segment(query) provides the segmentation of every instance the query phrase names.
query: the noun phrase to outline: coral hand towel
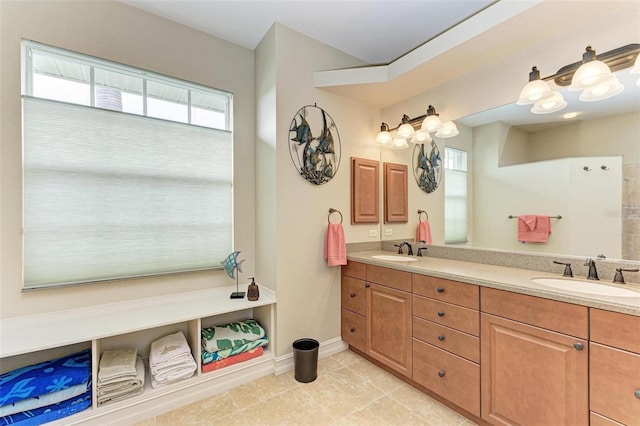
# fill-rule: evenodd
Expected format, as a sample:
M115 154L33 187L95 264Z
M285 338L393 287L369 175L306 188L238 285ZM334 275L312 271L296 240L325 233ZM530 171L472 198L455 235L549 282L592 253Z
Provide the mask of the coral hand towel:
M522 215L518 217L518 233L517 237L519 242L525 242L546 243L548 240L548 235L551 234L550 221L549 216L533 215Z
M327 260L329 266L347 265L346 245L343 228L341 224L335 223L329 223L327 229L325 245L325 257Z
M427 220L419 222L419 223L417 231L417 240L418 242L423 241L428 244L432 244L432 239L429 221Z

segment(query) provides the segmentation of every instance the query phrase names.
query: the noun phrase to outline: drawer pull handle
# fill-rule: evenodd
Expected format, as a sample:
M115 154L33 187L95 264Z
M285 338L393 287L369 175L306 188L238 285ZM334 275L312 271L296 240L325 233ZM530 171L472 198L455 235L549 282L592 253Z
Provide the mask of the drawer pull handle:
M442 293L444 292L444 288L440 287L438 287L437 290L438 293Z
M445 375L445 371L441 370L438 372L438 376L440 377L444 377Z
M580 342L576 342L578 343L574 343L574 345L573 345L576 350L581 351L584 349L584 345Z
M351 293L350 296L352 298L353 298L357 295L355 293Z
M438 338L439 341L443 341L445 340L445 336L443 335L439 335Z
M636 390L634 392L635 397L639 399L640 399L640 389Z
M356 331L355 327L351 327L350 330L351 333L354 333Z
M437 314L439 317L443 317L444 316L444 312L442 311L438 311Z

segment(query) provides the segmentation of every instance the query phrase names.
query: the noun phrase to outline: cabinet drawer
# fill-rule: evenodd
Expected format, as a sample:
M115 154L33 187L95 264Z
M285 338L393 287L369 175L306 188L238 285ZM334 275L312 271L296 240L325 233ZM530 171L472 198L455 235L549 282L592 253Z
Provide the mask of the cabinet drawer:
M408 292L411 292L411 273L372 265L366 265L366 271L367 281Z
M413 295L413 315L433 322L442 325L456 329L475 336L479 336L479 311L471 309L419 296Z
M572 304L499 290L483 287L481 291L481 311L555 331L584 339L588 338L588 308Z
M341 269L342 276L348 276L359 279L366 280L366 264L361 263L357 262L348 261L347 264L342 266Z
M413 337L437 347L453 353L476 363L480 363L480 351L479 338L426 320L415 317L413 319Z
M420 341L414 338L413 343L413 380L478 417L480 416L480 369L478 365L469 361Z
M362 351L366 351L366 320L364 317L342 308L341 331L342 340L348 344Z
M640 353L640 316L635 316L592 308L590 312L590 331L591 335L590 340L596 342L638 353Z
M596 343L590 343L590 408L594 411L619 422L629 425L640 425L640 398L634 394L640 391L640 355L610 347L603 346Z
M364 316L366 311L366 299L365 282L361 280L344 276L346 277L342 277L341 292L341 307L349 310Z
M475 285L462 283L445 279L422 275L412 274L412 292L419 295L467 307L473 309L479 309L479 288Z
M590 412L590 426L624 426L624 425L608 418L600 415L598 413Z

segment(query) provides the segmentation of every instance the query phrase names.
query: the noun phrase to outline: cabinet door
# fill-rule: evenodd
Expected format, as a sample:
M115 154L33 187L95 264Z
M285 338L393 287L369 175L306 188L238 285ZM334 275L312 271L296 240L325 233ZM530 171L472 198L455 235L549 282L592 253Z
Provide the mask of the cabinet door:
M384 217L385 223L390 223L395 222L408 223L408 169L407 165L384 162Z
M366 315L367 325L367 354L408 377L412 376L412 362L411 349L412 343L411 320L411 297L409 293L370 283L367 292L367 311Z
M481 388L482 402L481 417L491 423L497 425L588 425L588 346L587 341L536 327L482 313L481 369L482 381Z
M351 184L351 219L352 223L379 223L379 162L377 161L352 157Z

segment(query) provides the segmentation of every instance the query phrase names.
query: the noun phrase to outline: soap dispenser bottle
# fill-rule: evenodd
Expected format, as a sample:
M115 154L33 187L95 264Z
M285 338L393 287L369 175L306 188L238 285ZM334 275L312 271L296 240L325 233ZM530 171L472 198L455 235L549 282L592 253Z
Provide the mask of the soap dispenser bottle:
M249 301L257 301L259 298L259 288L257 284L255 282L253 277L252 276L251 281L251 282L248 286L248 293L247 297Z

